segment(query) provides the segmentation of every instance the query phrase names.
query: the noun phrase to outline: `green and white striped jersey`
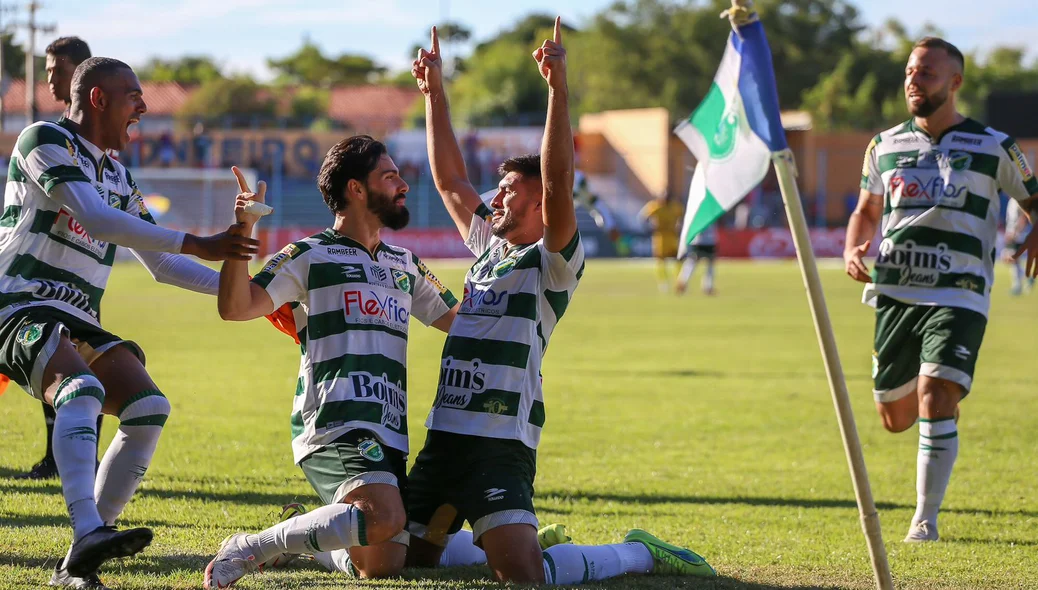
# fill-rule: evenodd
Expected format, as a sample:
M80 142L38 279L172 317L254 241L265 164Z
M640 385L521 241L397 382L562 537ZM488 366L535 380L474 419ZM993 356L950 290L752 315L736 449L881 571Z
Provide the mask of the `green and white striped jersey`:
M426 423L429 429L494 438L518 440L536 450L545 418L545 412L540 370L543 356L554 329L567 308L584 270L584 252L578 231L562 252L552 253L546 249L542 240L534 244L511 246L503 239L492 235L488 209L483 205L473 217L466 245L478 258L466 275L463 300L444 345L436 398Z
M909 304L966 308L987 315L990 303L1000 211L999 190L1021 202L1038 192L1038 181L1013 138L968 118L935 140L914 123L914 119L876 135L866 150L860 187L883 197L882 240L872 274L873 282L865 288L864 299L867 303L879 293Z
M409 320L412 315L427 326L448 312L458 300L410 251L380 243L373 255L362 245L328 228L324 232L290 244L276 254L252 280L269 294L276 309L286 303L294 303L294 318L301 346L300 368L291 420L294 458L296 464L352 429L371 429L385 445L408 453L407 420L407 344Z
M26 127L19 136L10 161L0 225L0 322L25 305L50 305L93 324L99 324L100 304L116 253L117 244L97 238L99 234L123 235L119 226L140 222L130 216L155 224L128 170L103 151L71 131L68 121L63 119L57 123L42 122ZM178 251L184 234L155 227L148 234L159 239L154 244L157 250ZM92 219L93 236L85 230L86 219ZM107 208L129 213L111 216Z

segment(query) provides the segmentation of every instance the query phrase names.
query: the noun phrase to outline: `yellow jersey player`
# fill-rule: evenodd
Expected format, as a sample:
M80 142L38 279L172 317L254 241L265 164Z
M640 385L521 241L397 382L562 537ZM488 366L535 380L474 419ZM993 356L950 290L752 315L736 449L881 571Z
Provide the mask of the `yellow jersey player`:
M684 216L684 207L678 202L667 197L663 196L646 204L639 214L640 218L648 223L652 229L652 241L653 255L657 261L657 271L660 290L666 292L669 288L670 282L667 268L669 259L676 260L679 247L680 226Z

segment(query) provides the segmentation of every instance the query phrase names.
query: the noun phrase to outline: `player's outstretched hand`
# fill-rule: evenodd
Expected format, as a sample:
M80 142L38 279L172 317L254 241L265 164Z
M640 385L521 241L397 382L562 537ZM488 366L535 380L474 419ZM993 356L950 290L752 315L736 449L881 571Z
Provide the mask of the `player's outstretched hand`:
M211 261L234 260L251 260L253 255L257 254L260 241L243 235L243 224L236 224L224 232L206 237L202 237L186 234L182 248L182 253L192 255L202 259Z
M868 239L865 243L859 246L850 246L844 251L845 269L847 274L853 279L861 282L870 283L872 279L866 266L863 261L864 256L866 255L872 242Z
M561 17L557 17L554 26L553 40L545 40L542 45L533 52L533 56L538 65L539 72L551 88L556 89L564 88L566 84L566 51L562 44Z
M1027 252L1027 259L1025 267L1025 277L1032 278L1038 277L1038 224L1036 224L1020 247L1013 255L1013 260L1017 260Z
M416 80L420 91L427 97L442 91L442 62L436 26L431 29L431 41L430 50L420 49L417 58L413 61L411 74Z
M232 170L237 180L240 191L236 198L235 209L235 215L237 223L244 223L251 227L262 217L273 212L273 209L265 204L266 183L262 180L258 183L256 192L251 191L243 174L239 168L232 166Z

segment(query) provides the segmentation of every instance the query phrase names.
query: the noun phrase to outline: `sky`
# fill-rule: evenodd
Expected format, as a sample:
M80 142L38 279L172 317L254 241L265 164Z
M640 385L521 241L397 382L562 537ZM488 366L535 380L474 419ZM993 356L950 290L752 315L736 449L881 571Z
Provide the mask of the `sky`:
M38 23L56 25L55 33L38 35L38 51L58 35L77 35L88 41L94 54L119 58L133 65L141 65L151 56L170 58L189 54L213 56L231 72L248 73L264 81L271 77L264 60L293 53L307 37L329 54L361 53L394 70L409 67L411 46L427 40L429 26L447 19L458 21L472 29L477 42L490 38L525 15L535 11L561 15L564 21L579 27L614 0L183 0L167 0L161 3L132 0L46 0L36 19ZM1026 0L862 0L856 3L868 25L877 25L894 16L913 31L928 20L940 28L949 40L965 51L984 51L999 43L1026 47L1030 59L1038 58L1038 42L1033 39L1038 26L1038 11L1021 9ZM24 13L17 13L14 20L24 20ZM24 40L24 32L15 38Z

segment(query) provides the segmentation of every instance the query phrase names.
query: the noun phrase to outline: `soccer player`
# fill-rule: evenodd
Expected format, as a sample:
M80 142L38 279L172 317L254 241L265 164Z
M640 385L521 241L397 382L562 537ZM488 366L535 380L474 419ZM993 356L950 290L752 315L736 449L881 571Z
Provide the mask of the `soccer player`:
M265 316L286 303L295 303L294 319L302 349L298 387L291 418L294 459L325 505L282 522L257 534L236 534L226 538L204 573L205 588L224 588L268 562L287 554L320 553L349 549L349 558L359 577L393 576L403 567L406 550L406 515L402 498L406 486L407 428L407 341L410 316L446 332L455 316L459 303L417 256L405 249L387 245L380 240L381 228L402 229L410 219L405 203L408 188L384 145L368 136L355 136L339 142L327 153L316 182L335 217L332 228L284 247L250 282L245 262L223 264L218 301L221 318L239 322ZM247 200L263 200L265 185L253 194L236 168L241 190L235 214L249 236L258 217L243 210Z
M106 332L99 323L100 302L119 244L132 249L156 270L180 264L181 259L163 254L181 252L210 260L250 257L259 242L226 233L204 238L155 226L129 173L105 152L123 147L128 140L127 129L147 111L137 77L128 65L110 58L89 58L76 69L72 82L69 116L56 123L41 122L30 125L19 135L12 157L0 227L0 372L38 399L55 407L53 451L73 529L73 541L67 557L58 563L52 584L79 586L94 584L98 567L107 559L135 554L151 542L152 534L146 527L118 532L112 525L131 498L150 463L171 406L144 369L144 356L138 345ZM120 427L95 476L97 415L103 411L120 419ZM190 279L185 271L172 281Z
M66 115L71 102L70 90L73 74L77 66L91 56L90 50L87 44L77 37L61 37L46 47L46 69L49 88L54 99L63 102L66 106ZM52 406L44 402L42 406L47 434L45 456L27 472L16 477L16 479L47 479L58 475L57 467L54 459L52 442L54 426L55 412ZM95 432L101 433L103 415L99 414Z
M462 154L452 127L442 80L440 49L434 28L429 52L423 49L411 70L426 101L427 139L434 182L466 245L478 258L466 275L463 301L444 345L437 394L427 422L429 433L410 473L408 505L409 565L435 567L449 535L458 531L465 519L472 525L475 542L485 550L489 566L499 581L563 584L613 577L632 572L677 572L713 575L713 571L698 554L665 544L642 531L632 531L623 544L600 546L555 545L542 553L532 497L537 445L545 418L540 372L542 355L569 303L584 271L584 257L573 206L573 141L568 108L565 50L561 41L561 23L556 19L554 36L533 53L539 70L548 84L548 112L541 154L513 157L502 164L503 179L488 209L468 179Z
M1032 219L1038 210L1038 181L1013 138L958 113L955 99L964 81L963 53L945 40L929 36L916 43L906 66L904 86L907 107L913 118L875 136L865 152L859 203L848 224L844 257L847 275L866 284L863 300L877 307L872 366L876 407L888 432L903 432L919 421L919 448L917 458L917 508L904 542L937 541L937 518L959 449L957 421L959 402L969 393L987 322L993 276L995 243L1000 215L999 189L1019 202ZM1032 232L1016 252L1017 258L1027 251L1029 274L1033 277L1038 259L1038 233ZM883 237L871 276L862 260L880 223Z
M588 183L586 174L579 170L575 170L574 187L574 203L586 209L598 228L602 230L613 244L619 256L627 256L629 252L629 247L616 224L613 214L600 197L592 192Z
M704 294L711 295L715 294L714 285L714 265L716 254L717 230L716 223L707 227L693 238L690 251L686 253L675 288L678 295L686 292L689 281L700 259L706 261L706 269L701 284L701 288Z
M1013 274L1012 279L1011 294L1015 296L1021 295L1025 288L1029 292L1034 289L1035 280L1033 276L1025 279L1025 271L1021 262L1015 254L1023 245L1026 238L1031 231L1031 226L1021 206L1017 201L1010 199L1006 213L1006 227L1005 232L1006 254L1005 259L1012 266Z
M648 202L639 213L639 217L649 223L652 228L652 246L653 254L657 261L657 272L660 291L665 292L669 290L671 286L668 269L668 261L676 258L678 253L680 229L684 214L684 209L682 205L666 196Z

